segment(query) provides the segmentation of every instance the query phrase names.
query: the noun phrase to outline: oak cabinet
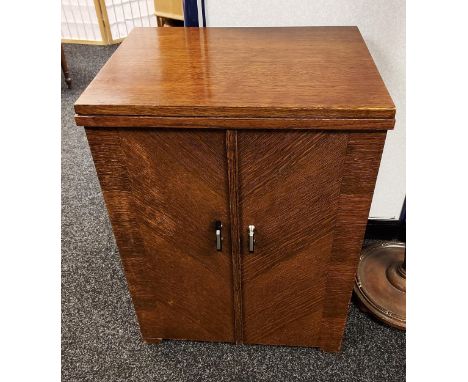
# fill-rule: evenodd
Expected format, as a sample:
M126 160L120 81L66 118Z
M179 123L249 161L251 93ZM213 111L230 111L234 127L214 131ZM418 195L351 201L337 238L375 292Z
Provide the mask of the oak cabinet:
M77 124L84 125L144 340L152 343L164 338L317 347L332 351L339 350L356 268L386 134L394 126L394 106L356 27L328 28L221 28L205 29L137 28L116 52L76 103ZM287 63L301 70L295 74L283 71ZM240 65L250 55L250 69ZM177 57L178 66L169 63ZM139 71L144 63L146 75Z

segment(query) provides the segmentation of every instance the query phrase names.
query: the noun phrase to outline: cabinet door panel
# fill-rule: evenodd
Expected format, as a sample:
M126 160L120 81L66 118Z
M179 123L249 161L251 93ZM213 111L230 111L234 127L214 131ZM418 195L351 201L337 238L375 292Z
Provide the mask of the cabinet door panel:
M348 135L341 133L306 132L291 131L285 132L260 132L244 131L238 133L240 227L241 237L244 342L250 343L318 346L328 261L331 251ZM247 229L250 224L255 225L255 251L249 254Z
M233 341L232 267L231 268L225 139L225 133L221 131L134 129L123 129L112 131L88 130L88 137L116 238L122 258L128 282L143 336L147 340L165 338L217 341ZM224 241L222 251L216 251L215 220L222 220ZM108 138L109 146L102 145L106 134L114 138ZM119 167L121 171L108 171L110 166ZM104 149L108 151L105 155L101 154Z

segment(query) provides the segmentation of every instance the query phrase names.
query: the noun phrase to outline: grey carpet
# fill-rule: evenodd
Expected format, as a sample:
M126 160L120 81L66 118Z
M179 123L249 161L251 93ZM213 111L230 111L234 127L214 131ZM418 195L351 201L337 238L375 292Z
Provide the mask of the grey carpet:
M177 341L164 341L159 345L149 345L141 342L138 326L100 190L84 131L74 123L73 103L116 48L79 45L66 45L65 50L74 87L69 91L62 82L62 371L63 381L302 381L405 381L405 334L374 321L351 305L342 353L328 354L316 349L260 346L245 346Z

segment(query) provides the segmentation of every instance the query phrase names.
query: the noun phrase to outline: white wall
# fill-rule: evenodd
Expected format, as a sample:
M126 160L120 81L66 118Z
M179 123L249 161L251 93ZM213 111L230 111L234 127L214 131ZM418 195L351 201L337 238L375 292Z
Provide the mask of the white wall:
M207 27L228 26L280 26L357 25L361 32L397 108L395 130L388 133L370 214L371 218L398 218L405 196L405 57L405 0L399 0L249 0L233 0L227 1L205 0L206 9Z

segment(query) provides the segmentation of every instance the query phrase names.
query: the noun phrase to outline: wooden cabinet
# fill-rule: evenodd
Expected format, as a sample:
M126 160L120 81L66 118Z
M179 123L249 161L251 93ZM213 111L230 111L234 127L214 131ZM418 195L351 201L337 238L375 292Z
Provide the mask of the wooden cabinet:
M77 124L84 125L144 339L153 343L165 338L299 346L316 346L333 352L340 349L352 287L386 134L394 126L394 105L356 27L324 27L316 28L160 28L135 28L75 104Z

